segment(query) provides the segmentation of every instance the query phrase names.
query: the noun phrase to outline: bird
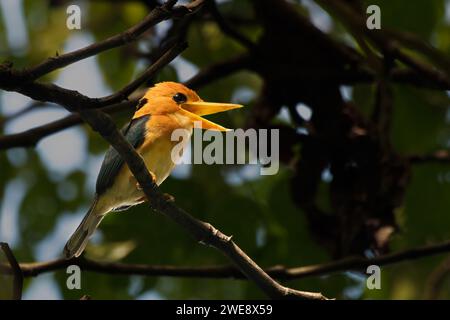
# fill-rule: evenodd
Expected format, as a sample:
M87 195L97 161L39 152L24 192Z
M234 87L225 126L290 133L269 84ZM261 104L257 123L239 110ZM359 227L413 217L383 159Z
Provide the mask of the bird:
M174 82L161 82L148 89L137 105L135 113L129 123L122 128L121 132L127 140L143 158L146 166L158 186L170 175L176 164L171 156L172 148L180 142L171 140L172 132L176 129L184 129L188 134L188 139L184 139L184 145L188 142L194 128L201 124L202 129L218 131L225 131L229 130L202 117L202 116L230 110L242 107L242 105L229 103L218 103L204 102L195 91L182 84ZM124 161L115 149L110 146L106 153L97 178L94 199L89 209L78 227L67 242L64 248L65 257L69 259L80 256L84 250L90 238L98 227L102 220L108 213L122 211L146 201L145 195Z

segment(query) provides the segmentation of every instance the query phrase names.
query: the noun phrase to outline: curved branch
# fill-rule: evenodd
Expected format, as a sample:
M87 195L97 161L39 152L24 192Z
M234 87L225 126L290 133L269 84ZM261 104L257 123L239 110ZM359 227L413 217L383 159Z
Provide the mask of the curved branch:
M227 76L233 73L244 69L248 69L250 66L252 58L250 54L243 54L233 58L213 64L203 69L190 79L184 83L185 85L191 88L196 89L212 82L219 79Z
M450 79L445 69L443 70L439 70L428 64L406 53L398 44L392 36L392 33L386 33L383 29L377 30L369 30L366 26L365 21L358 12L354 11L352 7L347 4L343 1L331 0L315 0L319 5L325 8L329 8L339 15L342 22L352 28L353 28L363 34L384 51L418 72L439 86L450 87ZM431 55L429 56L430 60L436 65L442 64L442 61L436 62Z
M326 299L322 294L295 290L281 285L272 278L247 255L232 239L221 232L208 223L198 220L166 198L159 190L147 169L143 159L117 129L108 115L96 109L79 110L79 112L82 118L96 131L120 154L141 187L146 197L149 201L148 204L154 210L162 213L167 216L184 229L195 239L199 242L213 247L217 249L226 256L251 280L269 297L275 299L281 299L288 298L322 300Z
M119 47L134 41L147 30L163 20L167 20L173 16L181 16L196 10L201 5L203 1L195 1L185 6L173 7L178 0L168 0L161 6L155 7L141 22L126 30L107 39L68 53L49 58L45 61L34 67L25 70L20 73L21 81L25 80L30 81L36 80L42 76L58 69L108 50Z
M33 147L42 139L48 136L83 122L78 115L74 114L62 119L15 134L0 136L0 150L18 147ZM242 55L210 66L202 70L197 74L186 82L185 84L193 89L197 89L219 79L223 78L235 72L249 68L251 60L249 55ZM450 88L436 86L436 84L428 81L416 73L409 70L397 69L393 69L389 77L395 82L403 83L433 89L439 89L446 90ZM371 82L375 81L375 75L367 70L356 70L349 71L341 75L342 84L349 84ZM104 112L111 114L124 109L133 108L137 102L137 98L132 100L112 105L103 109ZM423 163L429 161L437 161L441 162L450 161L450 157L443 157L440 155L431 155L427 156L411 156L412 163Z
M39 141L48 136L79 124L83 123L83 121L78 114L72 114L63 118L38 127L32 128L22 132L3 136L0 136L0 150L8 149L18 147L34 147ZM121 111L133 109L137 103L139 99L131 99L133 100L123 102L106 107L101 110L110 115Z
M212 17L219 27L222 32L238 42L247 49L251 51L256 50L256 46L253 42L227 22L227 20L223 17L218 8L217 4L215 0L208 0L206 4L208 10L211 14Z
M225 235L208 223L196 219L167 199L159 190L152 178L142 158L118 130L109 115L92 107L98 107L102 105L101 99L92 99L77 92L58 87L52 84L43 84L36 82L29 82L18 85L17 80L18 73L11 66L3 65L0 74L0 88L21 93L38 100L55 102L63 106L69 111L76 111L84 121L90 125L94 131L98 132L121 156L141 187L153 210L163 213L188 232L193 238L202 243L216 248L226 256L250 279L268 296L275 299L289 298L322 300L326 299L322 294L295 290L281 285L266 273L247 255L242 251L230 237ZM177 45L170 50L178 54L184 47Z
M83 123L83 121L78 114L72 114L62 119L15 134L0 136L0 150L18 147L33 147L42 139L50 135L76 125ZM163 60L164 55L158 60L143 73L140 81L135 81L118 92L102 99L104 101L99 104L93 100L86 101L86 106L94 104L97 108L100 105L113 104L101 110L110 114L126 109L134 107L138 99L112 104L112 103L121 98L125 98L137 87L148 78L152 76L159 69L166 64L168 59ZM203 70L184 84L193 88L198 88L207 84L219 78L224 77L229 74L247 67L249 63L249 58L246 54L211 66ZM52 96L56 96L55 91L70 94L74 92L60 87L51 86ZM168 57L171 57L177 52L175 51ZM160 68L154 68L157 64ZM38 93L40 90L32 90ZM48 98L44 95L43 99Z
M90 98L76 91L67 89L54 84L50 84L37 82L23 82L21 79L21 72L14 70L10 64L4 64L0 65L0 88L9 91L14 91L20 93L38 101L43 101L56 103L62 105L69 111L76 111L83 109L99 108L119 102L125 99L144 82L155 75L158 71L170 62L182 51L187 47L187 43L177 43L164 52L157 61L147 68L138 78L115 93L101 98Z

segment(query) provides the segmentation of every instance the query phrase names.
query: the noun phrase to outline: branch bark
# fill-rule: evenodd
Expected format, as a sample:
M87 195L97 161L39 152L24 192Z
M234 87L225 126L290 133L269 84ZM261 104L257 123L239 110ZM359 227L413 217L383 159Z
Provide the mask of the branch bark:
M108 50L119 47L134 41L147 30L160 22L174 16L181 16L194 11L199 8L203 1L195 1L185 6L174 6L178 0L168 0L161 6L155 7L141 22L126 30L107 39L68 53L49 58L45 61L29 69L25 69L19 73L19 82L28 81L33 81L51 72L69 65L73 63L87 58Z
M21 300L22 296L23 279L24 277L21 269L19 264L16 259L9 246L7 243L0 242L0 247L3 252L8 260L10 269L13 276L14 277L13 282L13 287L12 298L15 300Z
M425 299L434 300L438 299L445 282L450 275L450 257L445 258L433 271L429 276L427 280L425 292L424 297Z
M116 151L120 154L141 187L149 202L150 207L154 210L166 215L188 232L195 239L199 242L213 247L217 249L230 259L234 264L268 296L273 299L280 299L289 298L322 300L326 299L322 294L295 290L281 285L272 278L247 255L236 244L230 237L225 235L210 224L196 219L173 203L167 200L157 187L148 171L142 158L117 129L109 116L98 110L91 109L79 111L81 117L96 131L113 146Z
M83 258L68 260L60 259L43 262L21 263L20 266L24 277L32 277L37 276L43 273L51 272L63 269L72 264L77 264L82 270L108 274L181 277L192 278L212 278L219 279L224 278L247 279L245 275L237 268L232 266L204 266L200 267L192 266L156 265L142 264L134 264L111 262L104 262ZM363 272L370 265L374 265L385 266L420 259L450 252L450 241L410 249L370 259L359 257L351 257L326 263L291 268L279 265L272 266L264 269L265 272L274 278L282 280L292 280L315 276L321 276L350 270ZM0 272L8 273L12 273L11 268L0 264Z
M401 48L396 40L399 38L399 34L388 33L383 30L369 30L366 26L365 21L362 16L351 7L343 1L335 0L314 0L320 5L325 8L329 8L341 18L342 22L351 28L358 31L372 41L378 47L405 64L440 86L450 87L450 81L448 71L444 70L439 70L432 66L409 55ZM442 65L442 57L438 57L438 61L435 61L437 57L435 54L429 54L429 50L422 50L422 52L427 53L430 61L433 61L434 65ZM401 41L404 42L407 40L402 37ZM448 58L443 64L448 64ZM411 45L411 39L409 39L409 45ZM426 45L421 45L422 49ZM417 43L414 44L417 48Z
M0 150L8 149L18 147L34 147L43 138L71 127L83 123L83 121L78 114L72 114L63 118L38 127L32 128L22 132L3 136L0 136ZM121 102L104 108L101 110L108 114L113 114L121 111L134 109L139 99L132 99L132 100Z
M439 163L446 164L450 163L450 154L448 150L439 150L429 154L417 155L412 155L409 157L409 161L413 164L418 164Z
M151 208L166 215L188 232L196 240L217 249L226 256L269 297L275 299L281 299L288 298L322 300L326 299L322 294L295 290L282 286L261 269L251 258L242 251L230 237L225 235L210 224L196 219L167 199L158 189L146 167L142 158L117 129L110 116L95 108L98 108L116 102L124 98L138 86L134 83L142 83L146 77L150 77L155 70L171 61L175 56L186 47L182 44L177 44L166 52L160 59L165 59L162 64L155 63L145 72L145 76L140 77L117 93L110 96L98 99L92 99L77 92L59 87L52 84L45 84L34 81L24 82L23 74L13 69L11 65L2 65L0 69L0 89L19 92L37 100L54 102L60 104L69 111L78 113L83 121L87 123L106 140L120 154L141 187L148 200Z

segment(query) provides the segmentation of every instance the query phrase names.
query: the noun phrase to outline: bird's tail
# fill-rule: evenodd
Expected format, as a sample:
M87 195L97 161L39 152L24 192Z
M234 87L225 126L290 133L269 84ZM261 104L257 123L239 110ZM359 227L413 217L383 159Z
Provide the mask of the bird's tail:
M66 244L64 249L64 253L67 259L80 256L84 250L87 244L89 239L96 229L105 215L97 210L96 211L97 201L97 197L93 203L89 210L76 230L72 235Z

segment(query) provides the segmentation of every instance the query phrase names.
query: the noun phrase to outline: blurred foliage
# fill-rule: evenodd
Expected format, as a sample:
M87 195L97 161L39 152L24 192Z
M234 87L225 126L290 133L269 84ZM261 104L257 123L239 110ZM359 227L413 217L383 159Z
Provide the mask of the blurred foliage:
M181 179L170 177L162 186L162 190L174 195L180 206L200 219L210 222L225 233L233 235L237 243L262 266L276 265L299 266L324 262L330 259L325 250L312 239L304 216L293 203L289 189L290 168L282 167L278 175L244 180L236 184L227 182L229 175L241 172L236 167L196 165L188 177ZM77 169L60 176L40 158L36 150L26 149L26 160L18 164L4 152L0 153L0 194L5 194L5 189L12 181L21 180L26 186L19 208L18 242L13 248L18 261L36 261L38 245L53 233L62 214L78 214L89 206L91 198L88 176L97 174ZM229 263L220 253L198 244L167 218L151 212L144 204L122 213L109 215L102 224L100 241L87 247L87 257L137 263L203 266ZM96 41L112 35L139 21L148 10L140 1L110 4L105 1L79 3L83 8L83 30L70 32L65 26L65 6L50 6L48 1L23 0L23 5L28 41L25 55L8 51L4 20L0 14L0 54L20 67L33 65L63 50L64 44L74 34L88 34ZM262 293L247 281L114 276L88 272L83 273L82 290L66 290L66 270L58 270L52 276L64 298L78 299L85 293L96 299L133 299L146 292L153 292L164 298L263 298ZM415 167L404 205L398 213L401 231L393 240L393 250L400 250L450 238L450 169L447 165L429 165ZM393 145L402 154L420 154L447 147L450 136L448 112L449 100L445 93L431 90L420 90L410 86L394 85ZM441 256L382 268L382 290L365 290L364 281L355 274L344 273L287 282L290 286L304 290L320 291L331 297L389 299L422 298L430 274L442 260ZM411 31L450 55L450 21L445 16L445 6L449 12L450 1L438 0L411 2L404 0L370 0L365 3L381 5L383 25L396 29ZM241 45L223 34L213 21L192 23L187 36L189 47L182 55L185 60L199 69L244 52ZM113 91L128 83L139 70L137 52L145 45L151 49L151 38L159 35L150 32L140 45L134 44L100 54L96 59L104 84ZM236 93L243 89L253 92L250 100L244 102L250 109L261 86L261 79L251 72L240 72L201 89L200 94L205 100L228 101L239 99ZM373 107L374 89L372 85L358 85L353 87L352 101L367 115ZM248 1L225 1L219 9L227 15L250 21L254 16ZM108 145L96 134L82 127L89 141L85 151L90 156L101 156ZM242 127L249 109L212 118L229 127ZM262 30L257 25L249 23L239 28L251 39L257 39ZM157 80L177 80L176 69L172 65L165 68ZM344 37L346 31L341 27L331 30L338 37ZM59 250L63 248L65 239L52 245ZM115 117L119 124L125 123L128 116ZM329 199L321 196L321 206L327 207ZM450 298L448 285L440 297ZM321 188L326 192L329 183L324 180ZM26 281L27 287L35 280L29 277ZM54 79L60 70L47 78ZM298 11L308 14L303 6ZM2 196L1 203L9 200ZM66 196L69 189L73 196Z

